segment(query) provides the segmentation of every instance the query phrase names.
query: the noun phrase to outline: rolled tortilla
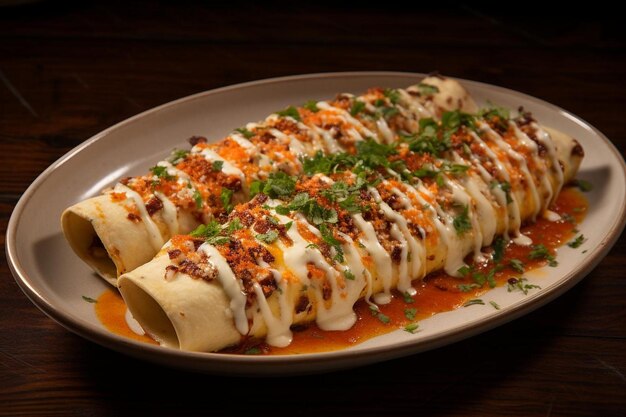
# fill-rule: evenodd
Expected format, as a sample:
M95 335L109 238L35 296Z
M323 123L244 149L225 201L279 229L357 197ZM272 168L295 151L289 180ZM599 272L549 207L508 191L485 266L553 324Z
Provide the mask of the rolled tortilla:
M440 269L456 276L467 255L473 253L476 260L485 260L481 248L490 245L498 235L524 245L532 244L531 240L520 233L521 224L540 215L550 217L549 204L555 199L563 184L574 177L582 158L582 151L573 138L553 130L551 135L526 116L508 122L508 130L502 135L488 124L479 122L477 131L465 131L463 145L458 145L428 170L449 168L451 163L471 167L463 174L444 173L440 179L431 177L403 182L390 175L376 185L363 186L359 195L361 203L372 210L346 215L338 204L320 200L339 214L337 223L322 227L300 212L284 213L285 202L259 197L235 208L227 223L241 222L244 227L229 234L223 243L186 236L175 236L149 263L119 277L118 285L130 311L148 333L165 346L194 351L216 351L238 343L245 337L264 338L269 345L286 346L291 342L291 325L315 321L323 330L346 330L355 323L354 302L364 297L370 302L384 304L390 301L392 288L413 295L412 281ZM356 188L357 177L349 169L328 176L320 174L299 179L298 189L306 191L312 199L321 195L339 181ZM399 152L408 167L422 155ZM340 246L329 245L328 229ZM276 239L268 239L267 230L276 232ZM465 145L472 151L468 154L460 154ZM510 188L502 186L508 178Z
M102 195L80 202L64 211L61 221L63 231L74 252L110 283L114 284L118 276L149 261L172 235L187 233L213 218L224 218L229 204L248 201L250 185L253 181L266 178L271 172L283 171L291 175L301 175L302 167L298 160L301 156L314 156L318 151L329 154L354 150L354 143L368 137L387 143L398 140L398 132L413 133L419 129L419 120L425 117L439 117L443 111L457 109L474 113L476 105L465 89L455 80L434 76L425 78L420 84L404 89L385 90L373 89L358 97L343 93L332 101L316 103L314 107L289 108L258 123L250 123L217 143L208 144L204 138L195 137L190 140L194 146L187 155L174 154L169 160L159 162L149 175L125 179ZM380 116L389 109L388 116ZM210 172L213 166L217 172Z

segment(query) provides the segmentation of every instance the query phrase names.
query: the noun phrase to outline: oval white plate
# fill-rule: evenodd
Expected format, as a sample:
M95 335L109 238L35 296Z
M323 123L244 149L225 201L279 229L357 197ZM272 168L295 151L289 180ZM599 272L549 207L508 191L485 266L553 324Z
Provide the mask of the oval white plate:
M474 306L436 315L420 323L420 332L412 334L399 330L342 351L301 355L273 357L184 352L135 342L108 332L95 317L93 306L83 300L81 296L98 297L107 285L76 257L63 238L59 222L61 212L73 203L94 195L123 176L141 174L176 147L187 147L186 139L196 134L217 139L247 122L260 120L273 111L312 99L328 99L340 92L360 93L371 87L404 87L419 82L423 74L371 72L318 74L272 79L226 87L187 97L150 110L107 129L66 154L40 175L24 194L13 212L7 231L7 257L15 279L27 296L44 312L69 330L106 347L151 361L190 370L234 375L291 374L325 371L356 366L411 354L448 344L490 329L536 309L564 292L584 277L604 257L620 235L625 223L626 168L620 154L604 135L577 117L551 104L517 92L476 82L462 81L480 105L490 102L513 109L522 106L533 113L542 124L564 131L577 138L587 152L578 177L593 183L594 189L587 196L590 203L589 214L579 229L587 239L582 247L574 249L565 246L559 250L557 268L542 268L539 276L529 275L530 280L542 287L525 296L518 292L507 292L504 286L490 291L482 297L486 301L495 301L502 309L497 311L487 302L485 306Z

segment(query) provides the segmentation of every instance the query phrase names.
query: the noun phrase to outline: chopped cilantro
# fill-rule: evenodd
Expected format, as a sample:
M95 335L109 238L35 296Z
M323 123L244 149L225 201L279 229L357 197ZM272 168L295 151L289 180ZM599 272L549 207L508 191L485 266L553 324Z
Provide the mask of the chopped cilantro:
M474 289L479 288L482 286L476 283L472 283L470 284L460 284L456 287L462 292L469 292Z
M400 94L398 90L389 88L384 90L384 96L387 97L392 104L397 104L400 100Z
M285 228L286 231L290 230L291 226L292 228L293 222L294 221L290 221L284 224Z
M416 316L417 312L417 309L413 308L408 308L404 309L404 314L406 318L410 320L414 320Z
M320 110L318 106L317 107L317 102L314 100L309 100L302 106L305 108L314 113L316 113Z
M527 278L510 278L507 282L507 288L508 292L519 291L526 295L527 295L530 289L540 289L541 287L537 285L532 284L528 284Z
M554 267L558 265L558 263L555 258L550 252L546 246L542 244L538 244L533 246L528 256L532 260L540 260L544 259L548 261L549 266Z
M519 273L524 273L525 269L524 268L524 264L521 260L517 259L511 259L509 263L509 266L515 271Z
M404 331L409 332L407 333L415 334L417 331L419 327L418 323L409 323L404 327Z
M453 221L453 225L458 235L462 235L468 231L472 230L472 225L469 216L468 205L464 205L461 213L455 217Z
M251 139L255 134L246 128L244 127L239 128L235 129L235 131L240 133L241 134L247 139Z
M489 303L497 310L500 310L500 306L494 301L490 301Z
M296 121L300 121L301 119L300 115L297 109L293 106L290 106L285 109L281 111L276 112L276 114L282 117L290 117L296 120Z
M577 248L581 246L586 240L584 236L584 235L581 234L572 241L567 243L568 246L573 248Z
M344 262L344 253L340 241L335 238L333 233L331 229L325 224L321 224L319 227L320 232L322 236L323 241L329 245L334 248L336 253L335 258L339 262Z
M408 292L407 292L405 292L402 294L404 302L408 304L416 302L415 301L412 297Z
M262 234L258 234L254 237L259 240L265 243L270 244L274 242L278 239L279 233L275 230L271 230L267 232Z
M509 109L502 107L491 105L490 107L479 110L479 116L486 118L492 117L496 116L502 119L506 120L510 119L510 113Z
M261 192L272 198L288 197L294 193L297 178L289 176L289 175L283 172L277 172L271 174L265 182L254 181L251 185L251 193L255 195Z
M174 165L175 165L182 161L189 154L189 150L182 150L174 149L169 159L169 162Z
M502 237L498 237L493 244L493 253L492 258L494 263L499 263L503 260L506 248L506 242Z
M354 117L365 110L366 105L363 101L355 100L352 105L350 111L350 115Z
M220 195L220 199L226 212L230 212L231 211L233 207L231 203L231 200L234 193L234 191L227 188L222 188Z
M196 189L197 190L194 190L192 197L196 205L197 209L202 209L203 205L203 201L201 193Z
M369 306L371 314L384 324L386 324L390 323L391 319L386 315L381 312L378 307L371 305Z
M212 162L212 169L215 173L216 172L222 171L224 163L224 161L222 160L216 160Z
M509 182L505 181L500 182L496 181L492 181L490 184L490 188L492 189L497 188L501 190L505 193L506 199L506 203L509 204L513 202L513 200L511 196L511 186Z
M244 227L243 226L240 221L239 218L234 218L234 219L230 221L225 229L225 232L229 235L238 230L242 229Z
M319 225L325 222L330 223L336 223L338 220L337 212L333 209L329 209L322 206L314 199L309 196L307 192L297 194L289 204L278 206L275 209L277 213L285 215L292 211L299 211L304 214L306 218L314 224Z
M435 86L429 84L423 83L419 83L417 86L419 93L423 96L431 96L439 92L439 88Z
M91 303L97 303L97 300L93 298L83 295L82 298L84 301Z
M161 179L170 180L174 178L174 177L170 175L167 171L167 167L163 166L155 166L150 168L150 171L157 177Z
M193 231L189 234L193 237L202 238L208 243L214 245L219 245L227 243L229 240L228 236L221 235L222 231L222 228L220 224L214 220L205 225L200 225Z
M354 274L352 273L350 269L346 269L345 271L344 269L344 275L346 279L351 280L355 280L356 278Z
M457 271L463 278L472 272L472 268L471 267L467 265L464 265L458 269Z
M194 230L189 234L193 237L204 238L208 238L213 237L217 235L221 232L221 226L217 221L213 220L208 223L200 225Z
M466 307L474 305L485 305L484 301L481 299L470 299L472 300L468 300L467 302L463 304L463 307Z

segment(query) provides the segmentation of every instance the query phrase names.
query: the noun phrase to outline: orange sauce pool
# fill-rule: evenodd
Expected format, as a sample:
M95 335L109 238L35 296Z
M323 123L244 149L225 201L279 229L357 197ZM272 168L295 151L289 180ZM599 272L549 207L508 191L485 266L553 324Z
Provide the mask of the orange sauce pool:
M409 299L396 291L390 304L379 306L381 313L373 313L367 303L361 299L355 306L357 321L353 327L345 331L322 331L314 323L294 328L294 337L292 343L284 348L277 348L258 341L249 341L238 347L223 350L227 353L240 353L274 355L297 354L339 350L365 341L374 337L411 326L407 330L418 331L419 321L438 313L457 309L469 301L476 299L491 288L486 282L483 287L462 291L458 285L470 286L475 282L470 275L463 278L452 277L442 272L435 272L422 281L413 283L418 293ZM562 220L552 222L539 217L535 223L522 227L522 233L531 238L534 245L543 244L553 255L556 248L575 239L577 232L576 225L583 220L588 208L588 203L579 191L573 187L565 187L551 209L562 216ZM126 323L125 317L126 307L120 295L112 290L106 290L98 299L96 305L97 316L107 329L114 333L148 343L157 344L154 340L147 336L141 336L133 332ZM532 247L511 244L506 247L501 263L502 269L494 271L492 284L499 286L513 283L524 275L510 266L512 260L522 260L525 272L548 264L547 259L529 259ZM486 275L493 269L493 263L483 265L474 265L474 272Z

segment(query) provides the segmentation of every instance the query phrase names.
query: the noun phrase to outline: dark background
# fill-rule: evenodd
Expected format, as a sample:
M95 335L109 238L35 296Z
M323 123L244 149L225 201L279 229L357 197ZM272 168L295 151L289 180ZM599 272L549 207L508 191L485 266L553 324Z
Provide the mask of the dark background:
M67 151L110 125L155 106L200 91L246 81L292 74L355 70L433 71L511 88L543 99L577 114L607 135L623 153L626 149L624 122L626 64L624 24L619 13L602 3L591 2L583 9L562 10L531 3L492 3L478 8L460 3L418 4L408 7L398 2L379 2L377 6L334 6L329 2L302 6L298 3L198 2L83 2L49 1L0 7L0 249L4 250L5 229L15 203L35 177ZM241 379L185 373L149 364L109 351L65 331L33 306L17 287L4 260L0 261L0 416L28 415L97 416L131 414L172 415L223 415L271 413L280 415L615 416L626 415L626 239L622 237L608 256L585 280L555 301L533 313L490 332L441 349L372 366L317 376L275 379Z

